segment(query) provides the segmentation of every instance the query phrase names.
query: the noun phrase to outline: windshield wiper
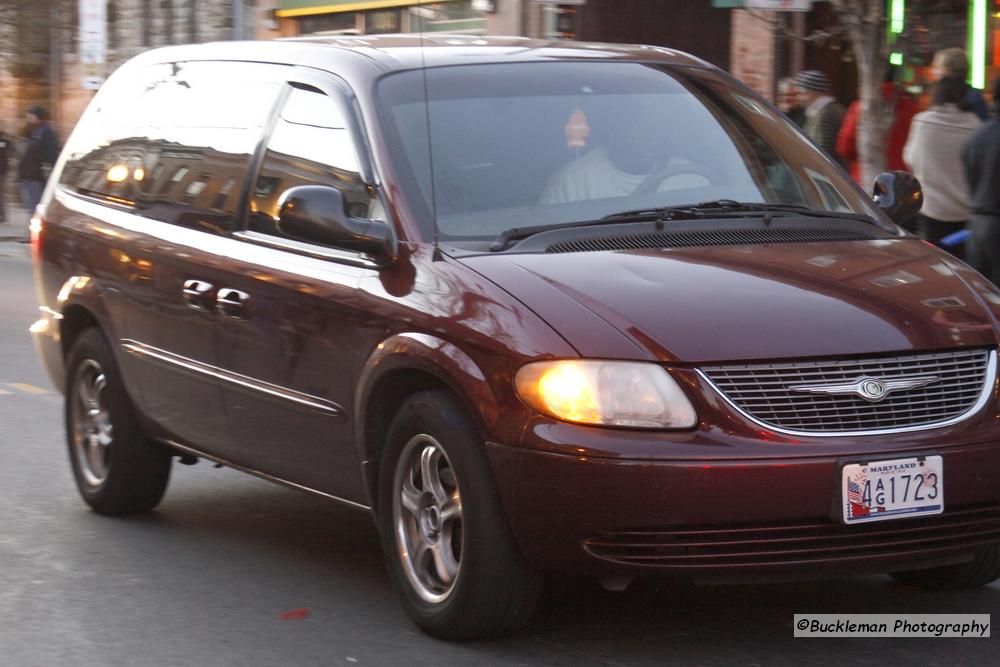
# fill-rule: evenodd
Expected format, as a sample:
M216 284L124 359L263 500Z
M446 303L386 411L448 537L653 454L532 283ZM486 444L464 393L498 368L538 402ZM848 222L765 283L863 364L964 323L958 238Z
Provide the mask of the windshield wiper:
M650 220L675 220L714 217L718 214L734 213L773 212L795 214L812 217L857 220L874 224L872 217L862 213L829 211L820 209L814 209L803 205L757 202L744 202L728 199L720 199L698 203L658 208L638 209L609 214L602 219L609 221L614 221L620 218L631 221Z
M758 212L767 214L772 213L813 217L856 220L875 224L873 220L865 214L819 210L799 205L758 203L721 199L712 201L675 206L630 210L610 214L598 219L513 228L501 232L490 246L490 252L499 252L508 248L512 243L543 232L608 224L685 220L726 217Z
M597 225L636 222L644 221L644 218L633 218L626 216L613 219L604 218L588 220L513 228L505 230L499 234L490 246L490 252L498 252L507 249L514 241L518 241L540 233L555 230L576 228Z

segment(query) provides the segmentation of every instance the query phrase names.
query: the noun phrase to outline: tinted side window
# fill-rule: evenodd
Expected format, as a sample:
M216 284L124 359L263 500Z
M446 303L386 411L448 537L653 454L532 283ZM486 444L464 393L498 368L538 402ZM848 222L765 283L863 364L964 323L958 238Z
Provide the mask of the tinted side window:
M354 217L365 218L379 217L378 200L373 195L373 190L364 183L359 171L359 154L345 121L345 110L336 100L316 90L305 88L293 88L274 129L255 185L248 223L249 230L285 237L278 224L278 203L282 194L290 188L301 185L327 185L337 188L343 193L347 212Z
M245 63L193 62L153 66L142 72L123 94L111 96L98 112L87 138L70 157L64 182L78 191L135 207L145 216L205 231L224 232L233 228L238 208L242 182L281 86L271 67Z
M107 198L119 203L133 203L137 175L140 181L145 175L142 165L147 149L145 121L136 111L136 106L149 88L157 81L169 75L170 65L158 64L138 69L125 69L115 74L100 92L68 141L66 148L66 162L61 175L60 185L87 194Z

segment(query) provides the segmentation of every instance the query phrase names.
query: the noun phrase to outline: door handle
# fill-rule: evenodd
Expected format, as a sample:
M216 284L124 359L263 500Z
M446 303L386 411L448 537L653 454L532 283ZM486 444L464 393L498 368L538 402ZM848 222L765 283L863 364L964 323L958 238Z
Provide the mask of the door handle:
M249 294L232 288L220 288L217 293L216 298L216 305L219 312L228 317L235 319L245 319L245 310L250 298Z
M184 282L182 293L185 303L192 308L203 311L208 311L211 307L211 293L214 288L213 285L204 281L191 279Z

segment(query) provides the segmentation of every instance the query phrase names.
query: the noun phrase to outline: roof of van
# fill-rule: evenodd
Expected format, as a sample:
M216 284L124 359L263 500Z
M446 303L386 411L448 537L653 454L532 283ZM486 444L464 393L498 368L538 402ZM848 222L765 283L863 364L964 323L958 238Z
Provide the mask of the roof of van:
M366 51L386 64L394 60L402 67L438 66L488 60L531 61L561 59L614 59L667 61L671 63L704 64L701 60L682 52L659 46L629 45L585 42L541 40L522 37L449 34L411 34L359 36L317 36L293 38L280 41L305 42Z
M661 46L616 44L542 40L505 36L484 36L434 33L429 34L359 35L323 35L254 42L226 42L156 49L140 59L186 59L199 58L246 59L249 53L255 59L267 59L304 64L313 59L329 55L332 49L350 52L363 57L382 70L410 69L424 67L491 62L529 62L561 60L619 60L657 62L668 64L711 66L704 61L688 54Z

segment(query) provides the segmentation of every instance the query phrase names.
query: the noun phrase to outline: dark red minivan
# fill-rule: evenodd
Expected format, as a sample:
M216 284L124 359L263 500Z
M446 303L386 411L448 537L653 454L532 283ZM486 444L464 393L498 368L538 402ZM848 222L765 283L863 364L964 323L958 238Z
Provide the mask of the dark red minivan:
M41 319L31 327L52 379L65 393L69 455L81 494L98 513L151 511L163 496L174 457L188 464L201 457L372 512L382 535L388 566L410 617L429 634L455 639L503 633L527 622L545 571L589 573L617 586L642 574L719 579L810 577L873 571L928 588L975 587L1000 577L1000 436L997 373L1000 291L960 262L897 227L920 208L919 185L903 172L882 175L873 200L768 103L717 68L670 49L459 36L388 36L181 47L151 51L122 66L98 93L64 149L32 224Z

